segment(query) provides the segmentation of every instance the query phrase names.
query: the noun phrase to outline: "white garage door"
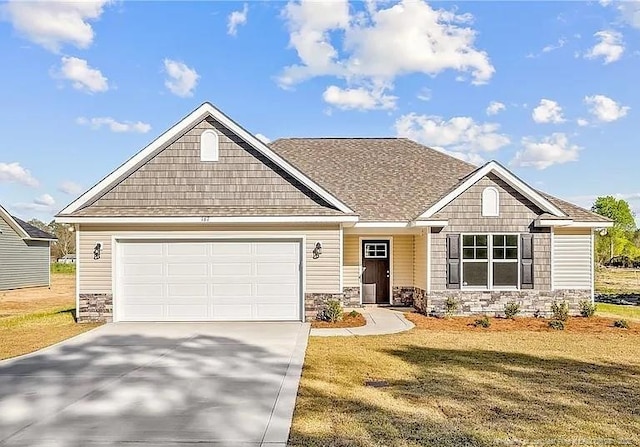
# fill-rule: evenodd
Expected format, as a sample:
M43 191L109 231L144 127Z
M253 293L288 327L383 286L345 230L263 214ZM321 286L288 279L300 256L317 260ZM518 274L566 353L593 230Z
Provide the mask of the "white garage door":
M114 310L119 321L236 321L301 320L300 303L301 299L300 278L300 243L290 241L128 241L118 243L117 274L117 290Z

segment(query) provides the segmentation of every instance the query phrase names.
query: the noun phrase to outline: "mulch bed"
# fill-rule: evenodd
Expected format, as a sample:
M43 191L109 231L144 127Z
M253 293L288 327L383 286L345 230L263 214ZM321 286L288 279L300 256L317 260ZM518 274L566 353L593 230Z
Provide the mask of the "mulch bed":
M343 328L358 327L366 325L366 320L363 315L358 312L356 316L352 316L348 313L344 315L343 320L335 323L327 322L328 321L315 320L311 321L311 328Z
M416 328L423 330L444 331L484 331L497 332L520 331L547 332L563 332L552 329L548 326L549 319L544 318L520 317L513 319L489 317L491 324L490 328L475 327L474 322L483 316L478 316L442 318L431 317L416 313L405 313L406 318L415 324ZM579 333L613 333L640 334L640 324L628 319L630 329L623 329L612 326L616 319L600 317L585 318L581 317L571 317L565 323L564 332Z

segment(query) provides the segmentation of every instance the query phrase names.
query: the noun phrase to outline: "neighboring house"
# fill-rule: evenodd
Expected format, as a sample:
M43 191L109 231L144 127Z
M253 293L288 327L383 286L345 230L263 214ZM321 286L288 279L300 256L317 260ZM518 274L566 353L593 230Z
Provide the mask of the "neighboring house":
M16 289L18 288L50 285L50 243L56 239L54 236L8 213L4 208L0 205L0 290Z
M57 260L58 263L69 264L75 264L76 262L76 255L74 254L68 254L62 257Z
M345 304L378 303L412 303L423 312L442 311L448 296L457 299L464 313L501 312L508 301L520 302L525 313L548 312L553 301L567 300L575 311L579 301L593 299L593 230L611 226L610 220L535 190L494 161L480 168L403 138L286 138L267 145L206 102L60 212L56 220L76 225L79 320L155 321L236 320L300 320L313 315L327 299L341 299Z

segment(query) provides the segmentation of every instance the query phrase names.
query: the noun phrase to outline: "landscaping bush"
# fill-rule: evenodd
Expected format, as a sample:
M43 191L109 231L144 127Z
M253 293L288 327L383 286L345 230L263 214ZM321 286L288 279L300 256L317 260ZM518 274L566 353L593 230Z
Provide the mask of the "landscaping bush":
M569 316L569 306L567 302L554 302L551 307L551 310L553 314L553 319L564 322L568 320Z
M552 320L550 320L548 324L550 328L554 329L555 330L564 330L564 323L562 320L554 319Z
M614 327L625 329L629 329L629 323L624 319L619 319L621 320L616 320L614 323Z
M352 318L356 318L359 314L360 315L357 311L353 310L347 315Z
M484 315L483 317L475 320L474 325L475 327L479 327L488 328L491 326L491 323L488 317L489 316Z
M450 317L454 315L454 314L457 310L459 305L456 299L452 297L448 297L445 302L445 316Z
M343 311L341 302L338 300L328 300L325 305L320 311L318 315L318 319L329 322L334 323L342 320L343 316Z
M520 304L519 304L515 302L509 302L504 306L504 310L506 318L511 319L515 318L516 315L520 313Z
M592 317L595 313L597 309L597 305L589 300L582 300L579 304L581 317L582 316L588 318Z

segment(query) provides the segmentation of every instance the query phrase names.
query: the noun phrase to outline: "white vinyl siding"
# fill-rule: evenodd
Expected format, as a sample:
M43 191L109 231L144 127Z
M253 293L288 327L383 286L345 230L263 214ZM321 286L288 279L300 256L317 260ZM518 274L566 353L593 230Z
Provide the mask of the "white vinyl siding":
M112 293L112 237L197 238L245 238L266 239L275 237L280 238L296 238L302 236L306 237L306 245L304 254L306 293L340 293L340 231L338 226L319 225L315 226L273 225L259 228L241 225L218 227L203 225L85 225L80 225L78 261L80 265L79 284L79 294ZM97 241L105 243L99 260L93 260L93 249ZM316 241L322 241L323 252L318 259L313 259L312 254Z
M552 270L554 289L591 289L592 285L593 263L592 253L593 251L591 234L590 230L566 230L556 229L553 238L553 253L552 257L553 261Z

